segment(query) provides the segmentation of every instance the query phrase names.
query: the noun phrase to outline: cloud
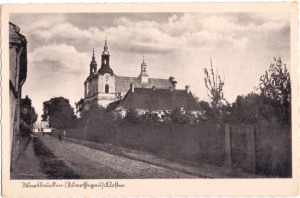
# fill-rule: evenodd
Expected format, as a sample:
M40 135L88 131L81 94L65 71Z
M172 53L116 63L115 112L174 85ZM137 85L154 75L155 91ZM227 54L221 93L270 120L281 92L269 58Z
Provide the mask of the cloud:
M222 49L234 48L237 50L247 50L249 42L253 45L257 41L256 34L262 35L266 35L270 32L275 32L287 26L288 17L285 15L258 13L250 14L228 13L215 14L207 13L176 13L171 16L164 22L158 22L154 20L140 20L134 15L112 15L110 26L106 28L100 27L91 20L93 15L87 15L90 20L86 20L85 29L78 24L72 22L71 18L66 15L54 15L52 18L48 16L39 17L32 23L27 23L22 28L22 32L30 37L28 47L30 52L42 45L56 45L63 44L73 46L79 52L91 52L93 47L101 51L104 42L104 38L108 36L109 45L114 47L114 50L121 53L129 51L133 53L145 54L164 53L174 53L183 50L199 50L208 51L218 47ZM257 44L262 48L270 47L268 45L262 46L262 44L274 41L266 37L266 42ZM102 16L105 24L109 24L107 17ZM83 17L86 15L79 15ZM87 28L87 24L90 24Z
M220 46L233 47L239 49L246 49L254 34L265 34L272 31L277 31L286 26L289 21L289 14L285 13L281 14L277 13L223 13L219 14L209 13L180 13L171 15L164 24L150 19L148 20L138 20L138 17L132 17L135 15L110 15L114 19L111 19L110 27L105 28L99 27L93 21L92 15L88 15L89 20L86 21L85 27L90 24L88 28L82 28L79 23L71 23L72 21L68 15L40 15L28 15L37 19L32 23L25 22L22 28L22 32L30 37L29 40L33 40L37 42L29 42L29 52L41 44L45 45L58 44L63 43L67 45L71 45L81 52L91 51L92 47L102 46L104 37L108 36L109 42L118 48L119 51L131 50L136 53L139 49L144 53L171 53L178 49L195 48L200 48L207 49L213 46ZM102 16L104 21L108 20L106 17ZM154 44L158 46L155 48L151 47ZM86 15L79 14L82 18ZM31 18L26 15L25 18ZM109 22L104 23L109 25Z
M77 51L73 46L63 45L50 45L37 48L32 52L28 54L28 76L23 91L33 99L33 104L36 108L40 116L42 112L42 103L47 100L55 96L55 97L62 96L70 99L71 105L82 97L83 97L83 83L89 72L89 64L91 60L91 55Z
M50 45L37 48L31 53L28 54L28 60L29 58L31 64L37 68L34 69L45 70L50 70L55 73L60 72L69 73L80 72L82 68L83 65L87 65L88 61L91 61L88 59L91 59L87 53L81 53L77 51L74 47L75 46L70 46L63 44L59 45Z
M104 42L104 38L108 36L108 46L111 56L111 65L116 75L133 76L138 76L143 54L148 67L148 72L151 77L164 78L175 76L178 81L178 87L183 88L187 84L192 85L192 90L202 97L206 90L203 84L202 69L210 66L209 59L213 59L214 66L224 71L227 79L225 87L227 96L234 100L237 94L249 92L256 84L259 77L268 67L274 56L280 56L285 60L289 58L290 50L290 27L288 14L267 13L169 13L164 15L135 13L127 14L104 14L100 15L92 13L86 14L68 14L34 14L19 14L11 17L12 21L21 27L21 33L25 35L28 41L28 77L24 87L24 92L33 98L34 106L38 104L40 111L42 102L54 96L63 96L70 99L72 105L83 96L83 83L88 75L92 52L94 46L99 69ZM241 86L236 88L236 81L240 82Z

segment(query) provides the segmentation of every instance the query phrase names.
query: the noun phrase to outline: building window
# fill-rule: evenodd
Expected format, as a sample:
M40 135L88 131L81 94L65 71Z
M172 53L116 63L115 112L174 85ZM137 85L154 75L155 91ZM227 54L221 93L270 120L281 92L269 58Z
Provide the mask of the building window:
M27 114L28 112L27 108L24 108L23 110L23 114Z
M105 86L105 93L109 93L109 85L107 83Z

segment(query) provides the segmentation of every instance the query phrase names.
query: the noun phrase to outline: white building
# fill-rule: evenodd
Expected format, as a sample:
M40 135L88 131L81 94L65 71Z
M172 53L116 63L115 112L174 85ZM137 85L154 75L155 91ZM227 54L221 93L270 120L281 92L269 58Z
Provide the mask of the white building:
M119 76L114 73L110 66L110 55L108 50L107 41L105 40L104 50L101 56L101 68L97 71L97 61L96 63L94 52L93 53L92 60L90 64L90 73L85 82L84 83L84 109L88 109L91 102L97 102L100 106L106 107L110 103L119 100L127 93L130 88L130 84L138 88L150 88L155 87L159 89L169 89L170 87L175 89L177 83L172 76L168 79L164 79L150 78L147 72L147 66L143 59L141 66L140 74L136 77L131 77Z

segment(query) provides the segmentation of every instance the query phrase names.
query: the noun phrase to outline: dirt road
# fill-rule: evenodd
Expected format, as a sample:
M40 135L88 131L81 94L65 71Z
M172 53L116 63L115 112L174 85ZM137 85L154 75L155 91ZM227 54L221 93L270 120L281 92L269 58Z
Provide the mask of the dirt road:
M74 178L91 179L99 179L130 178L195 178L195 176L171 170L146 163L111 154L76 144L66 141L59 141L59 139L50 135L43 136L39 133L39 141L56 156L56 160L61 161L74 172L68 175L74 175Z

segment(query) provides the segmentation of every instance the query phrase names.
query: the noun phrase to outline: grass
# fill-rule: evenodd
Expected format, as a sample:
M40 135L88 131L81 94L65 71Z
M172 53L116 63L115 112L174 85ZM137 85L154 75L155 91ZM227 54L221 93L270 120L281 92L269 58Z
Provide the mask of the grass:
M67 166L64 162L60 160L45 146L43 144L38 138L34 137L33 140L34 151L36 156L40 159L40 163L42 172L47 175L48 179L78 179L81 177L80 176Z

